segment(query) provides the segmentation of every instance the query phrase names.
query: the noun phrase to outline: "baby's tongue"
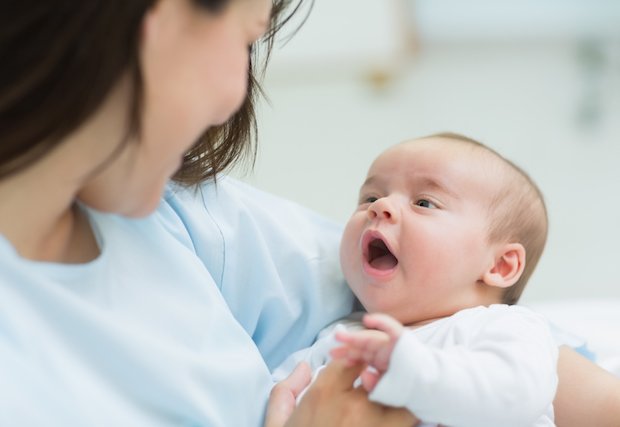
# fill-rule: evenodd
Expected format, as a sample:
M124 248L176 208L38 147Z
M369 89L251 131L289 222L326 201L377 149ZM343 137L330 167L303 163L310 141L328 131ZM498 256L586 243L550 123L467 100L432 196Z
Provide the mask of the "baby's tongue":
M397 265L397 261L395 257L391 254L386 254L372 260L371 265L374 268L380 270L388 270L393 268Z

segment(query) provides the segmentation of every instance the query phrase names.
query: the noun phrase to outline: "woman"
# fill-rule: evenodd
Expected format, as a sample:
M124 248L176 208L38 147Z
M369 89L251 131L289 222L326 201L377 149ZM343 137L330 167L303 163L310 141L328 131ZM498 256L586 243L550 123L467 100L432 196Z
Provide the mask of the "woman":
M216 185L198 183L213 178L247 150L247 136L251 133L253 81L249 74L248 49L265 31L270 39L285 1L246 0L120 0L43 2L33 0L11 2L0 10L0 170L0 373L4 385L0 403L0 425L258 425L270 391L272 395L266 425L377 425L409 425L414 421L406 412L370 404L362 391L351 387L359 369L332 365L295 410L293 397L308 379L303 367L271 391L270 371L287 353L307 345L320 327L349 310L351 301L334 266L339 228L289 203L223 178ZM184 185L166 186L171 176Z
M0 425L208 425L237 426L261 424L272 384L269 368L290 351L308 343L321 325L346 311L351 298L341 288L330 291L327 285L337 278L337 270L320 273L337 238L338 228L273 197L253 193L243 185L222 179L217 188L205 184L200 195L180 187L164 189L175 171L179 182L193 184L214 176L244 152L253 117L248 94L248 46L278 25L277 17L284 3L265 0L126 0L78 1L65 0L53 2L25 1L6 3L0 13L0 55L3 65L0 80L0 272L0 375L4 384L0 407ZM284 254L277 249L293 230L259 230L287 221L264 209L267 205L291 216L291 227L312 233ZM361 415L403 414L367 402L350 387L328 392L357 407ZM323 414L310 425L326 425L339 419L347 404L335 407L329 401L316 404ZM300 264L299 283L284 288L285 262ZM325 242L302 248L319 230L325 234ZM304 267L310 254L317 255L316 266ZM331 375L333 382L342 383L339 370Z

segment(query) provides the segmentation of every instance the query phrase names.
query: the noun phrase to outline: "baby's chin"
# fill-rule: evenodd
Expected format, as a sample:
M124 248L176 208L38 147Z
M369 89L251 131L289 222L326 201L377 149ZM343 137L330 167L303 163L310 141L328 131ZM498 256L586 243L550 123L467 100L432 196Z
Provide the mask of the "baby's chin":
M366 303L358 298L357 300L358 308L369 313L380 313L389 315L405 326L420 325L427 323L433 318L432 314L419 311L411 310L411 305L401 300L390 303L386 302L382 304L375 301L367 301ZM403 311L403 307L407 307L407 309Z

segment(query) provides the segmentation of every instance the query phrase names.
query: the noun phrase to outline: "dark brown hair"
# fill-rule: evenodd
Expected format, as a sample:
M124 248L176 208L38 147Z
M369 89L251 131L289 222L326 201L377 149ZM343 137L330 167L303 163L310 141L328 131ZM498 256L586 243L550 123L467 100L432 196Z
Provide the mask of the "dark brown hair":
M494 242L507 242L520 243L525 247L526 259L524 271L516 283L505 290L502 296L502 303L516 305L543 252L546 243L548 231L548 216L543 195L538 186L524 170L489 147L475 140L456 133L441 133L430 136L464 143L481 150L497 160L500 167L498 180L501 184L489 207L490 226L489 231L489 241Z
M43 157L67 136L85 122L97 109L123 74L128 72L132 81L132 92L126 137L139 135L142 109L143 85L139 59L140 31L143 17L157 0L4 0L0 6L0 142L0 179L23 169ZM243 154L255 154L254 139L256 127L254 109L254 102L259 89L250 67L248 95L240 110L226 123L206 131L186 155L182 166L174 178L179 182L190 185L212 178L232 164ZM271 27L265 37L267 54L271 48L275 32L300 8L300 0L287 17L282 14L292 0L273 0ZM232 0L193 0L194 4L216 14Z

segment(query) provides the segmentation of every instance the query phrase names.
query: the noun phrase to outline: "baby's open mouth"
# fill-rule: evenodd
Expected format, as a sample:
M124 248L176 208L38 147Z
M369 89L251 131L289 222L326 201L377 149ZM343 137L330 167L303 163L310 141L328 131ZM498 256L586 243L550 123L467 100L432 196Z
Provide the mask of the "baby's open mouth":
M367 260L370 266L378 270L389 270L394 268L398 263L397 259L388 248L384 241L378 238L375 238L370 241L368 245Z

